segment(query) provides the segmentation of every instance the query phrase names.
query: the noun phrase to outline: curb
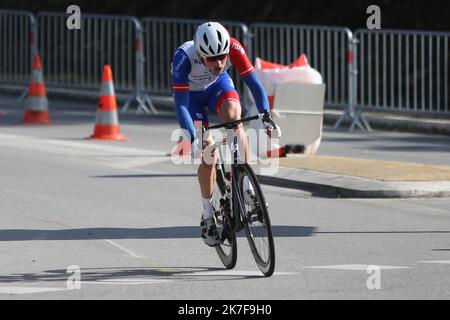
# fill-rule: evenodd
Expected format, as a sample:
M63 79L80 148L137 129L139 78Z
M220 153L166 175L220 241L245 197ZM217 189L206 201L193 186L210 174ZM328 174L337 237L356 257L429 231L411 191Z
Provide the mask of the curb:
M269 176L257 174L260 183L267 185L296 189L311 192L313 196L329 198L441 198L450 197L450 181L429 181L425 182L403 181L388 181L374 180L351 176L339 175L315 171L280 167L277 176Z
M450 135L450 120L426 118L413 117L393 115L392 114L378 115L367 112L363 114L372 128L385 130L421 133L435 134ZM329 110L325 110L323 120L324 124L333 126L340 116L341 116L342 112L336 112ZM351 123L349 119L347 118L341 122L340 128L348 129ZM355 130L359 130L356 126Z

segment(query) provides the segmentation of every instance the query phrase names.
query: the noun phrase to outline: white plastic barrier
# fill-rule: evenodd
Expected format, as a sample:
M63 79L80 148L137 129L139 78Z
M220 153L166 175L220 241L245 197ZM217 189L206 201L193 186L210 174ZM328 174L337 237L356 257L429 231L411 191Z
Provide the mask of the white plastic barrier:
M325 84L308 84L297 82L286 82L277 84L275 93L274 106L272 111L274 122L282 128L282 135L279 144L282 146L293 146L298 145L302 146L304 155L314 155L317 151L321 141L323 117L323 108L325 96Z
M304 155L312 155L316 153L321 141L323 116L323 110L325 95L325 85L320 74L308 65L306 58L303 54L293 63L289 66L274 64L257 58L255 64L256 71L268 95L274 120L281 128L282 134L280 141L272 140L272 144L258 139L257 143L252 143L252 153L261 157L267 156L267 152L277 150L282 147L300 146ZM261 121L253 121L250 126L258 130L262 128ZM249 115L257 112L254 102L250 109Z

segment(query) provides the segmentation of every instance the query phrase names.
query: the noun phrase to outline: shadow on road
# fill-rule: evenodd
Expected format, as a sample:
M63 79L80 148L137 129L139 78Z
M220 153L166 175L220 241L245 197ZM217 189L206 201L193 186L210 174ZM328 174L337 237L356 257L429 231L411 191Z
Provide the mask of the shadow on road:
M256 279L264 278L255 269L255 274L250 274L236 270L227 270L223 268L199 267L168 267L156 266L154 267L125 267L103 268L80 268L79 273L81 285L86 284L115 284L119 285L128 284L149 284L159 282L178 280L187 281L211 281L211 277L214 277L214 281L221 280ZM27 282L65 282L74 274L64 269L58 270L48 270L38 273L21 273L6 275L0 275L0 283Z
M0 230L0 241L24 241L47 240L102 240L125 239L184 239L188 238L195 239L200 238L200 226L177 226L175 227L147 228L93 228L73 229L51 230L14 229ZM314 234L315 227L303 226L272 226L273 237L306 237ZM243 237L245 236L242 231L238 236Z
M141 174L121 175L113 175L95 176L91 176L94 178L142 178L163 177L197 177L197 174L193 173L154 173L150 174Z

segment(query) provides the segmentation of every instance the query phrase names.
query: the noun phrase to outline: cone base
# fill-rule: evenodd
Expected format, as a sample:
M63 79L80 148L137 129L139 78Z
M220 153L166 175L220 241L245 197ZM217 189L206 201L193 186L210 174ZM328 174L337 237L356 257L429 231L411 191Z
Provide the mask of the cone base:
M118 125L105 126L101 125L97 125L94 130L94 133L87 139L94 140L106 140L123 141L127 141L127 139L124 135L120 133L120 129Z
M102 140L119 141L128 141L128 139L124 136L120 134L118 135L108 135L96 136L92 135L86 139L93 140Z
M286 151L285 147L280 147L280 148L267 151L267 156L268 158L272 158L285 157L286 155Z
M21 124L51 124L53 123L51 119L50 118L48 110L42 111L40 111L26 110L24 116L23 121L22 119Z

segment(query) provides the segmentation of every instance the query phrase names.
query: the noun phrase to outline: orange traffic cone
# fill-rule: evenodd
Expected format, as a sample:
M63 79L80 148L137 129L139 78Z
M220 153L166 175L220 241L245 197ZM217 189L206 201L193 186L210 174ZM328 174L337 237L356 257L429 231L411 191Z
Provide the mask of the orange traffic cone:
M29 88L28 95L26 102L26 108L22 122L24 124L48 124L52 123L49 115L48 108L48 100L46 94L46 90L42 72L42 67L40 57L37 52L34 57L34 61L33 66Z
M286 68L286 66L284 65L279 64L267 61L257 57L255 60L255 68L258 69L279 69Z
M274 158L285 157L286 155L286 148L284 147L280 147L272 150L268 150L267 153L267 157L270 158Z
M96 123L93 135L91 135L89 139L113 140L120 141L128 140L120 133L120 129L118 121L117 107L117 103L115 95L111 68L109 65L105 65L104 67L99 104L96 115Z
M294 61L289 65L289 68L298 67L305 67L309 66L309 64L307 58L305 54L303 54L300 56Z

